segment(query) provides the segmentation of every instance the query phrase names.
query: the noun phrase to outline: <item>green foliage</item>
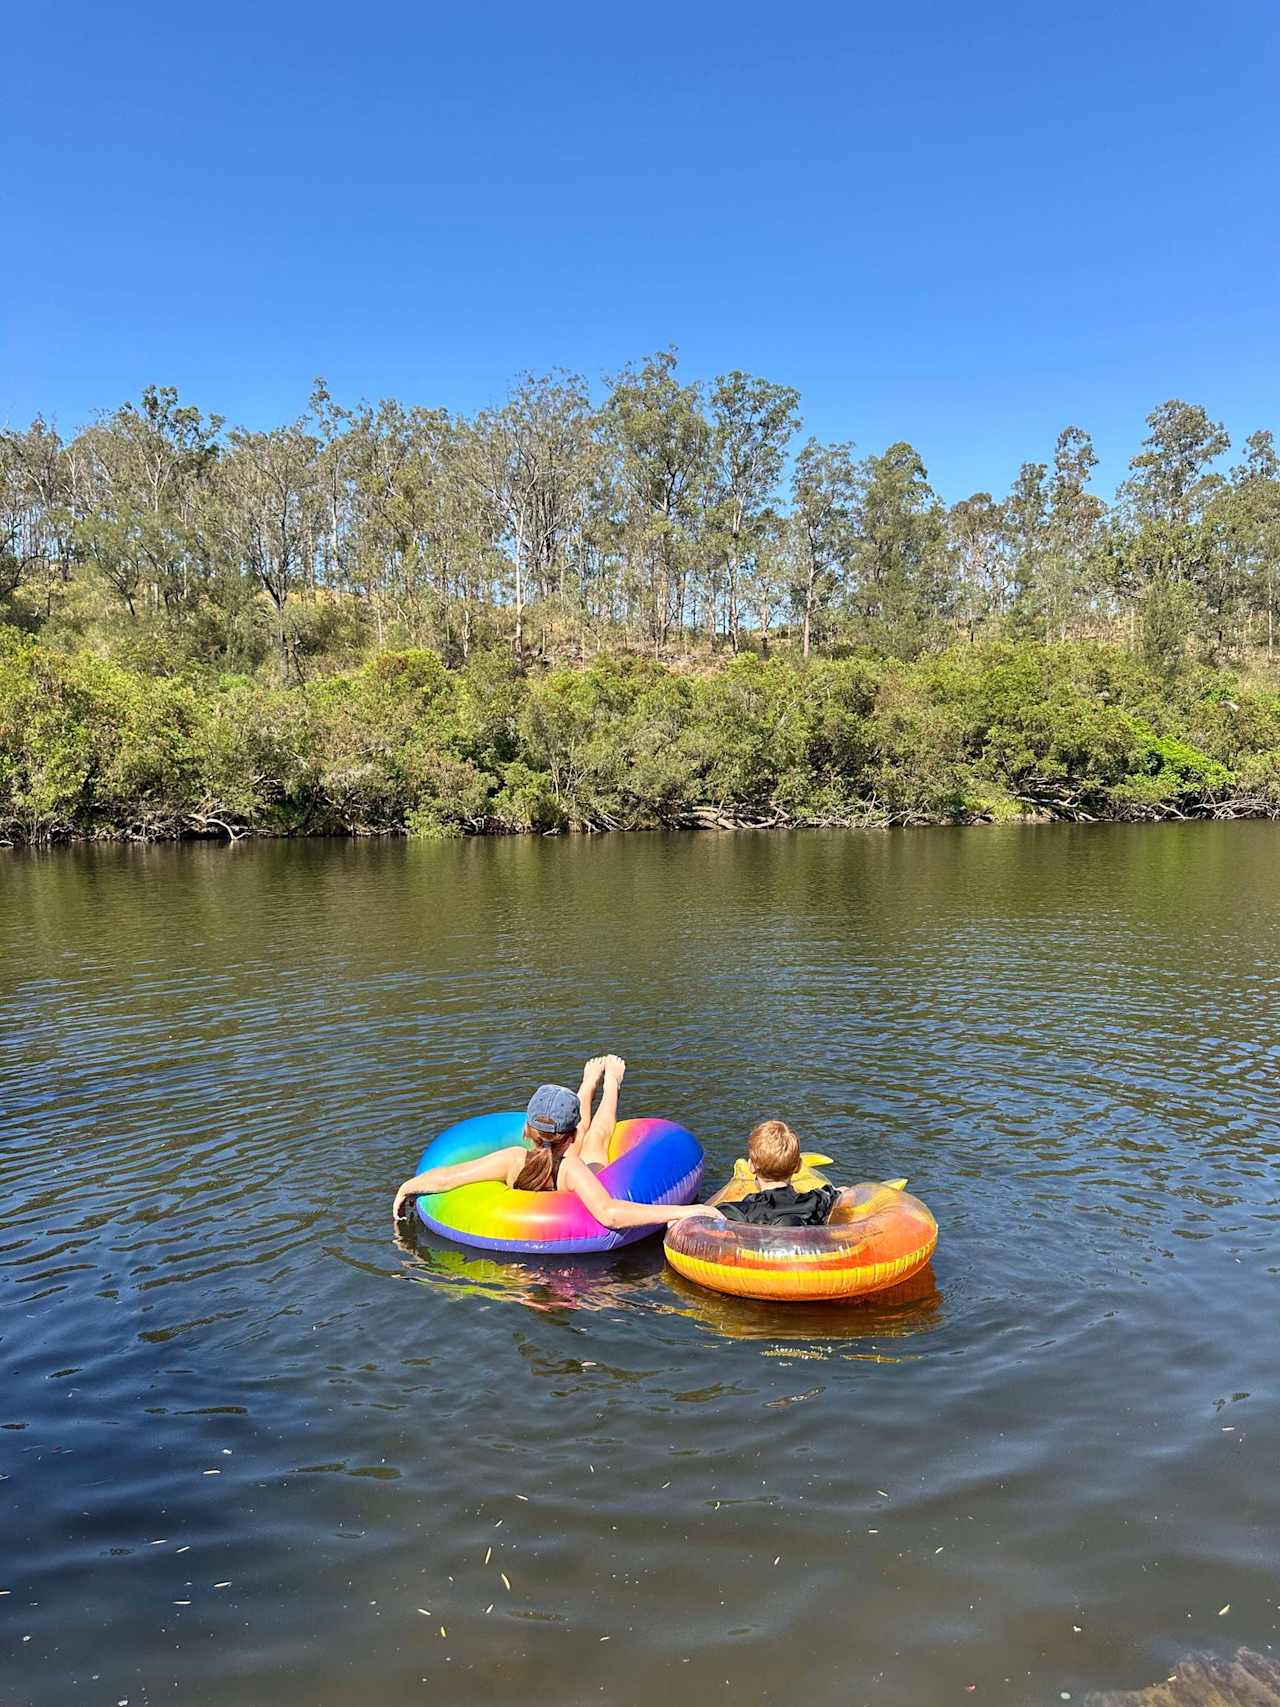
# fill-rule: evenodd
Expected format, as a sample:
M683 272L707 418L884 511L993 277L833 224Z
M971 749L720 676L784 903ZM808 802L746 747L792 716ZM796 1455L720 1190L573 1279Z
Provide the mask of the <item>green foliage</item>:
M704 673L678 672L651 660L599 658L587 668L517 674L506 654L481 653L455 671L428 649L376 652L354 671L285 687L241 675L168 675L42 644L12 628L0 630L0 836L32 844L76 837L405 832L420 836L699 824L879 824L1004 821L1028 812L1094 819L1280 810L1280 696L1221 671L1187 668L1174 677L1101 645L967 644L909 662L858 656L801 661L744 654Z

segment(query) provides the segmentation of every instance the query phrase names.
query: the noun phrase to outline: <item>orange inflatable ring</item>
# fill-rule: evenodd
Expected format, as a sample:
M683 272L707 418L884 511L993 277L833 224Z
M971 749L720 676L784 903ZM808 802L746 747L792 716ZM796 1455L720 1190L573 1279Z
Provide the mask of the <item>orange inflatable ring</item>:
M906 1179L848 1187L826 1225L808 1228L780 1228L699 1217L678 1221L668 1229L664 1247L669 1262L682 1276L714 1290L750 1298L778 1301L845 1300L878 1292L907 1280L927 1265L937 1244L938 1226L928 1206L905 1190ZM722 1201L733 1201L754 1189L754 1181L741 1163ZM813 1165L828 1158L805 1156L805 1168L795 1183L804 1190L824 1181Z

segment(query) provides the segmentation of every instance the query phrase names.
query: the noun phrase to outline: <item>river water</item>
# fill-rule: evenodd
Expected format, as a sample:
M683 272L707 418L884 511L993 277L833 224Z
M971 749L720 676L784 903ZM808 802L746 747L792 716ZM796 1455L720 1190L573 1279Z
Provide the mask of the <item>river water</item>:
M806 1703L834 1707L1053 1702L1161 1679L1185 1651L1280 1642L1279 1324L1280 825L1244 824L397 843L265 844L0 855L0 1693L4 1706L346 1707L350 1704ZM656 1238L611 1257L505 1265L436 1241L392 1238L390 1198L432 1132L469 1113L513 1105L607 1047L628 1057L623 1113L676 1116L699 1133L717 1181L759 1116L782 1115L850 1181L907 1174L942 1228L932 1272L876 1304L779 1308L703 1294L667 1271Z

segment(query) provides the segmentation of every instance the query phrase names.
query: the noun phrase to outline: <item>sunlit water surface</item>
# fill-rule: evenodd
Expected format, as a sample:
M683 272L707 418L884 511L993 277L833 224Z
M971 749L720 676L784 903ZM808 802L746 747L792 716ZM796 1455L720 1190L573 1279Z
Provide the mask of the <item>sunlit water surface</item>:
M1054 1701L1161 1679L1187 1649L1273 1651L1279 1598L1277 1069L1280 1065L1280 826L1235 825L498 841L456 845L324 844L0 854L0 1696L5 1707L191 1702L202 1707L746 1702L891 1707ZM388 1206L429 1134L466 1113L512 1105L605 1047L629 1057L623 1112L674 1115L700 1134L717 1178L757 1117L783 1115L850 1180L907 1174L942 1226L933 1273L870 1307L770 1308L705 1294L667 1272L656 1239L611 1257L510 1266L437 1242L396 1244Z

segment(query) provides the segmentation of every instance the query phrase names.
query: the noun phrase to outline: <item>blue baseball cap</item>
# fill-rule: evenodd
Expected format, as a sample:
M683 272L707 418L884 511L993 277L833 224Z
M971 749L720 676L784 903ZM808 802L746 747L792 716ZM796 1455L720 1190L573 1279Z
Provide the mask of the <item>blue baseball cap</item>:
M560 1136L573 1131L581 1121L581 1107L577 1094L562 1086L544 1084L538 1088L529 1102L526 1113L526 1123L539 1133L549 1136Z

